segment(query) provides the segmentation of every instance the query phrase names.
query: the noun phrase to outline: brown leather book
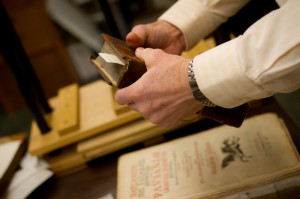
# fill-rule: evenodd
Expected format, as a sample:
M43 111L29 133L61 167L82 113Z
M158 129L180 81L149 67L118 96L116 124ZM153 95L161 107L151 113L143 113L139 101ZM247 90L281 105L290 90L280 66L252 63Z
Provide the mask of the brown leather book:
M105 34L102 34L104 41L103 47L97 57L91 57L90 60L92 64L96 67L105 81L111 85L119 88L123 88L133 83L143 75L146 71L146 67L144 63L139 59L135 55L134 50L128 47L124 41L118 39Z
M147 70L145 64L139 59L135 55L134 49L131 48L126 45L125 41L120 40L111 36L104 34L101 35L105 41L97 57L91 57L90 60L92 64L96 67L105 81L109 84L116 87L121 88L128 86L133 83L143 75ZM221 123L236 127L240 127L244 120L246 116L248 109L248 104L245 104L238 107L231 109L227 109L220 107L205 107L200 114L206 117L217 121Z

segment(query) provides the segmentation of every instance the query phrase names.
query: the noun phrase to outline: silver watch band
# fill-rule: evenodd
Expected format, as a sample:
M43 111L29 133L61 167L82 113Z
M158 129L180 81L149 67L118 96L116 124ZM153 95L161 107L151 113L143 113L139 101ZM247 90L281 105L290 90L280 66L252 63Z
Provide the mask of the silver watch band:
M199 101L205 106L212 107L216 106L215 104L205 97L205 96L200 90L197 84L194 73L193 68L193 60L190 60L188 67L188 72L189 84L190 86L195 99L198 101Z

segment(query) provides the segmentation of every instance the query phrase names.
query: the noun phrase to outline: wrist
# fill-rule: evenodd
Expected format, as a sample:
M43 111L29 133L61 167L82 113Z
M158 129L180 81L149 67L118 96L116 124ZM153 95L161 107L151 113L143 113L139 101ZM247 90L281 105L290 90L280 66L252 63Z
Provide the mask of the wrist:
M180 67L181 67L179 74L180 72L180 82L182 89L183 89L186 96L189 95L190 97L188 98L193 99L194 99L194 98L189 85L189 78L186 74L186 73L188 70L189 61L191 60L184 58L183 62L182 60Z
M216 106L215 104L208 99L206 97L201 91L199 88L197 83L196 80L194 72L193 60L190 60L188 64L187 73L189 85L195 99L195 100L199 101L205 106L212 107Z
M167 21L163 20L156 21L166 28L169 32L169 42L175 42L177 47L179 47L181 51L185 50L186 46L186 42L182 31L177 27L171 23Z

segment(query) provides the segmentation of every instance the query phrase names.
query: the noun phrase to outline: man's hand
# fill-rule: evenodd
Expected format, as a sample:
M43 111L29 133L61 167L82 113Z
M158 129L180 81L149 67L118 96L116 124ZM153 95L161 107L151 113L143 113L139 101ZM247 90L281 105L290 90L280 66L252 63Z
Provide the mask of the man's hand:
M170 54L175 54L180 55L185 48L185 41L182 32L178 28L171 24L162 20L160 20L153 23L143 25L139 25L135 26L127 36L126 41L127 45L134 48L141 47L159 48Z
M136 51L136 56L145 62L147 67L147 71L141 78L131 85L125 88L118 90L115 96L117 102L122 105L126 104L135 111L139 112L147 119L151 122L164 127L173 127L188 116L199 111L203 107L200 102L196 101L194 98L188 82L187 69L189 60L179 56L168 54L159 49L143 48L138 48Z

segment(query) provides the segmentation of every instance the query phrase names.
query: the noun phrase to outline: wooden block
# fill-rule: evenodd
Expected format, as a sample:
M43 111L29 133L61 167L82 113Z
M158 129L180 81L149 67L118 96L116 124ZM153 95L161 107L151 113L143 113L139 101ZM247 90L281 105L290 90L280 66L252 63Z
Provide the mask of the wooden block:
M70 175L71 174L81 171L88 168L86 164L84 164L82 165L74 166L70 168L67 168L63 170L61 170L54 172L56 177L60 177L59 178Z
M163 128L155 125L144 119L140 119L129 124L127 124L116 129L112 129L106 133L90 138L77 144L77 152L83 154L86 159L90 160L94 158L99 157L118 150L149 139L159 135L162 135L175 129L183 126L189 124L187 121L179 125L175 128Z
M57 116L57 130L60 135L63 135L74 131L78 129L79 127L79 99L78 84L75 83L65 87L59 89L58 94Z
M155 127L154 127L129 136L115 141L102 146L98 146L98 147L91 150L87 151L83 154L86 159L89 160L106 155L107 154L117 151L117 150L125 148L135 144L140 143L146 140L162 134L166 133L171 130Z
M44 158L50 165L52 171L57 174L57 173L61 173L75 168L84 166L86 164L86 160L83 156L83 155L76 152L76 148L74 146L70 146L65 148L57 154L55 155L49 156L45 156Z
M113 129L102 134L90 138L82 141L77 144L77 152L82 153L91 150L100 146L106 145L111 143L117 140L121 140L125 137L131 136L134 134L143 132L145 130L155 127L155 125L144 119L140 119L140 120L135 121L119 127L120 128Z
M111 87L112 89L112 94L113 108L115 111L117 115L118 115L129 112L130 111L132 110L126 105L120 105L116 102L114 98L115 94L115 93L117 90L117 88L115 87Z
M165 141L165 139L164 135L160 135L156 136L152 138L152 137L148 139L143 141L143 146L145 147L149 147L155 145L156 145Z
M32 122L29 145L29 151L32 155L41 156L55 150L99 134L127 123L138 119L142 117L139 113L132 111L119 115L116 114L112 107L111 88L106 82L99 80L79 88L79 100L80 104L79 109L80 114L79 119L80 124L78 129L71 133L60 136L55 125L51 124L57 124L57 111L58 97L52 98L49 102L53 109L52 113L48 115L48 122L52 128L47 134L41 134L41 133L35 121Z

